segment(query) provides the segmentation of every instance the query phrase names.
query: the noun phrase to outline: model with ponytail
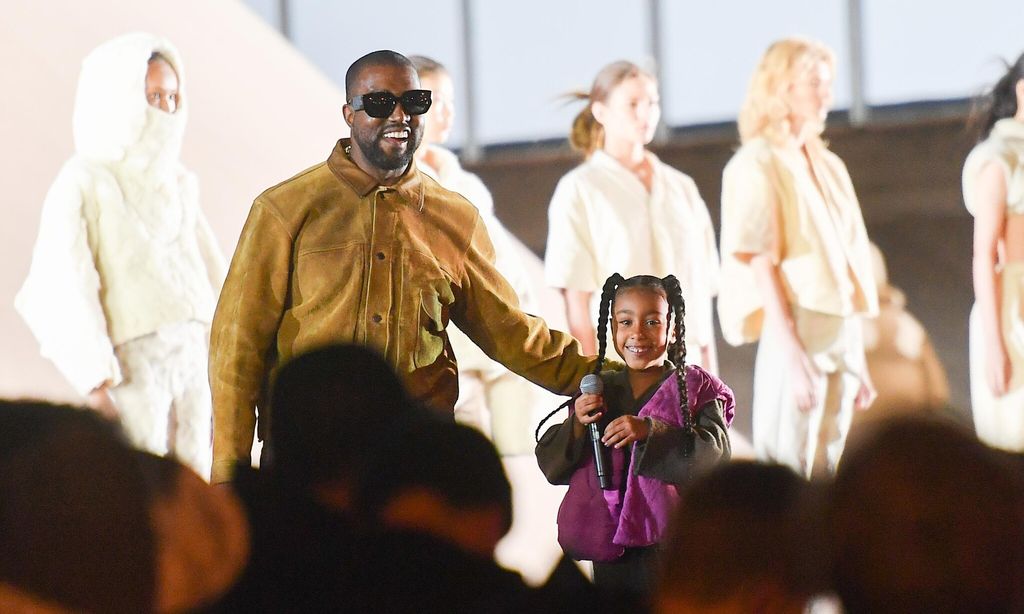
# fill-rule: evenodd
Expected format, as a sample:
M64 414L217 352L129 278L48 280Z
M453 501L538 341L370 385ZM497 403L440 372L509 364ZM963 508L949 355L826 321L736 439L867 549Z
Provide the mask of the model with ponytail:
M597 75L589 91L572 96L586 103L574 120L569 137L571 145L584 154L585 160L560 180L549 205L549 229L545 260L547 284L563 291L570 330L589 354L595 352L596 295L603 281L616 270L627 276L645 273L676 276L689 299L688 341L695 350L692 361L713 371L717 370L711 299L717 291L718 261L710 215L691 178L664 163L648 150L661 114L656 78L632 62L618 61L605 66Z

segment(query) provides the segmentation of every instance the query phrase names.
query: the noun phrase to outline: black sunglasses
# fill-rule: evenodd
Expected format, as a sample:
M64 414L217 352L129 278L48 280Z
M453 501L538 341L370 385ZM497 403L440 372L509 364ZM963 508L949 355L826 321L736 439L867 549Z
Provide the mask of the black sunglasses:
M386 118L392 114L399 100L405 112L411 115L421 115L428 111L432 102L430 90L409 90L398 96L386 91L374 92L353 96L349 103L350 107L355 111L364 110L368 116L374 118Z

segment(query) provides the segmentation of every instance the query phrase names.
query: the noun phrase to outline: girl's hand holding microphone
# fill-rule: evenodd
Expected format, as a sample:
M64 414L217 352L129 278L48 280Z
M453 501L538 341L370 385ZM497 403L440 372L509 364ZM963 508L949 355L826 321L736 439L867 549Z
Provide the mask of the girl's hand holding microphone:
M583 436L586 426L597 421L603 416L604 405L603 394L582 393L574 402L574 415L576 419L576 423L574 426L574 431L577 436Z
M583 425L587 425L598 420L603 414L604 404L603 395L599 394L583 393L574 401L574 409L577 420Z
M620 448L628 444L646 440L649 435L649 423L644 419L629 415L625 415L617 418L606 426L601 441L605 446ZM599 420L604 414L604 404L603 395L587 393L583 393L576 400L574 406L575 417L578 425L576 435L582 436L586 426Z

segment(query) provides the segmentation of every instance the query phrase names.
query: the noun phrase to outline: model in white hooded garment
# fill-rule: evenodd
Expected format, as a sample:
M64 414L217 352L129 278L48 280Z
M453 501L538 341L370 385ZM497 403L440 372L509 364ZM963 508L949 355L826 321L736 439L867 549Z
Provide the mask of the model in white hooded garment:
M16 298L16 307L40 343L42 355L52 360L69 382L97 408L116 412L133 443L158 454L173 453L208 480L211 461L211 405L206 373L209 326L225 270L224 259L200 209L196 179L178 160L188 109L182 65L177 50L165 39L137 32L101 44L84 59L76 96L73 123L76 153L64 164L46 197L29 275Z

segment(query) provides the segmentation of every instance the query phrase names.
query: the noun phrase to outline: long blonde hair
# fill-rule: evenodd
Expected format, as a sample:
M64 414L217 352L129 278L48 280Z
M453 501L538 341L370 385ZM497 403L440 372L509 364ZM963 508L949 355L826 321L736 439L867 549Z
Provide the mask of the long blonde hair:
M782 141L788 136L790 129L790 109L785 97L790 84L822 61L834 72L835 58L830 48L820 42L798 37L792 37L777 41L770 46L763 55L752 78L738 118L738 124L741 143L762 136L775 143ZM821 125L813 138L818 138L825 126Z
M568 95L572 98L587 101L586 105L574 119L569 136L570 144L588 157L604 145L604 128L593 115L592 106L595 102L606 102L614 88L627 79L641 76L651 79L652 83L658 83L653 75L636 64L628 61L617 61L603 67L596 76L588 93L579 92Z

